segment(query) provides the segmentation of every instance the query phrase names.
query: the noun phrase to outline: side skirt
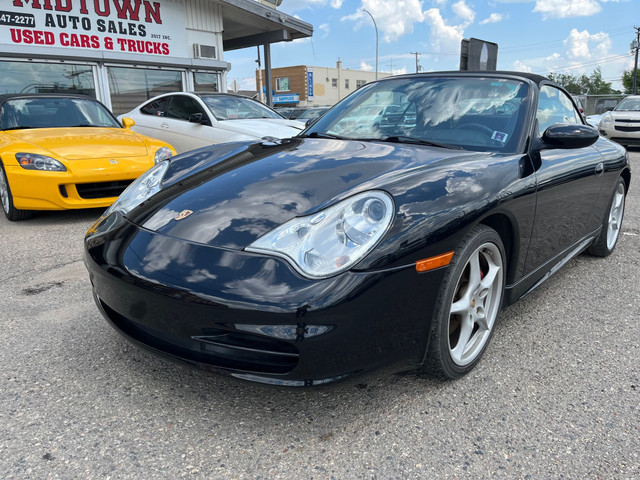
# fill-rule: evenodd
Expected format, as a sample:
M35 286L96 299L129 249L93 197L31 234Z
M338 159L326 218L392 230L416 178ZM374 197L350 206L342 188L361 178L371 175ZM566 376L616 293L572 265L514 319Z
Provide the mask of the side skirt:
M547 262L520 279L516 283L505 286L505 295L503 303L503 307L510 305L527 295L543 283L572 259L576 257L592 244L600 233L601 227L580 240Z

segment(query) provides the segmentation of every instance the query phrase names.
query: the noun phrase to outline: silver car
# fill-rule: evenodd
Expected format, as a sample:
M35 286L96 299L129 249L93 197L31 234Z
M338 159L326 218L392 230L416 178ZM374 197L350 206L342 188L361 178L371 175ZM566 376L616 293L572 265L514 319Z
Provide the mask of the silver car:
M287 138L297 135L304 127L304 123L285 119L273 110L261 103L243 96L223 93L208 93L176 92L157 96L147 101L128 112L117 117L120 121L127 116L135 121L134 131L171 143L179 153L210 145L229 142L259 140L264 137Z
M632 95L625 98L611 111L604 114L599 124L599 130L600 134L626 147L631 146L640 146L640 95Z

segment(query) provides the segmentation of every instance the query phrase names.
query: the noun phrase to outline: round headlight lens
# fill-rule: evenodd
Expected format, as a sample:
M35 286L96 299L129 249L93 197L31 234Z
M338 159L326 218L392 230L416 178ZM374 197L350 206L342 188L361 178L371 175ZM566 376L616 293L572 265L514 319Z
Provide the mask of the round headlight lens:
M251 244L246 250L279 256L288 259L300 274L310 278L325 278L349 269L367 255L382 238L391 224L394 214L394 204L392 198L384 191L371 191L356 195L311 216L295 218L268 233Z

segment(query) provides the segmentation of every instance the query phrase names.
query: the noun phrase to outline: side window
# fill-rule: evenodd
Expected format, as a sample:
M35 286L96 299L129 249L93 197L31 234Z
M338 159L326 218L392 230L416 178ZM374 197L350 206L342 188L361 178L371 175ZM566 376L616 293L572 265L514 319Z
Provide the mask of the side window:
M166 117L184 120L188 120L191 114L200 113L206 118L206 114L194 99L190 97L182 95L173 95L171 99Z
M142 114L148 115L161 116L165 116L166 114L169 97L165 97L152 101L143 106L140 110Z
M575 108L570 98L562 91L552 86L546 85L541 88L538 102L537 117L540 135L550 126L556 124L582 124L581 118L579 113Z

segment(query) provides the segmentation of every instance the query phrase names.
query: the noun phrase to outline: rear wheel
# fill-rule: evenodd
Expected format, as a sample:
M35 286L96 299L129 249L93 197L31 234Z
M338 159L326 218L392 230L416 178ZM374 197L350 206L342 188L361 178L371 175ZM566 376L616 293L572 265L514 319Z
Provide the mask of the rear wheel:
M601 231L599 235L592 245L586 251L593 256L606 257L612 253L617 243L619 236L624 213L625 201L625 182L623 178L619 178L615 186L610 202L608 210L603 219Z
M13 205L13 199L8 181L2 164L0 162L0 203L2 204L2 208L7 218L11 221L16 221L23 220L30 217L31 213L30 211L20 210L16 209Z
M500 237L492 228L480 225L471 230L456 250L440 292L430 335L430 342L424 366L426 372L438 377L448 379L458 378L469 372L478 363L490 340L501 305L504 291L506 263L504 247Z

